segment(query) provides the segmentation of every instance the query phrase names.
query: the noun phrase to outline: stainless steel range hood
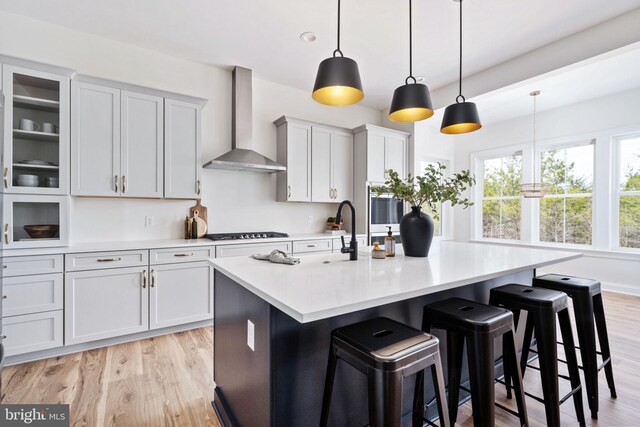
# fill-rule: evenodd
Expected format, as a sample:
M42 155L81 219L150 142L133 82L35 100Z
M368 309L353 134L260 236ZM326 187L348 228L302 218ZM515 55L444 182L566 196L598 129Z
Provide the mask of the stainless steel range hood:
M232 98L232 150L205 164L204 168L262 172L270 173L287 170L285 167L253 150L252 149L252 71L248 69L237 66L233 69Z

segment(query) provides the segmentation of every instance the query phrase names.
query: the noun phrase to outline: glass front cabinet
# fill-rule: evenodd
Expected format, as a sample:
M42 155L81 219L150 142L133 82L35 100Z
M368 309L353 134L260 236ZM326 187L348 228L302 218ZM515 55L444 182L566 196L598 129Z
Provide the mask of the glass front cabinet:
M10 194L64 195L69 193L69 118L70 78L66 76L4 64L2 68L2 87L5 98L4 109L4 139L2 155L3 191Z
M69 241L68 206L68 197L60 196L5 195L2 199L3 208L2 241L0 248L5 249L16 249L67 246Z

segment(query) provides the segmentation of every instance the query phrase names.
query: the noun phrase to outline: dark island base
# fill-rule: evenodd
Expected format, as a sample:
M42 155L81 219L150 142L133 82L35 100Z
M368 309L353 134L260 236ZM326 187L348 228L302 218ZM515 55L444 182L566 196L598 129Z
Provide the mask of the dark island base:
M422 307L426 304L454 296L487 303L490 289L508 283L530 284L534 271L530 270L370 309L309 323L300 323L263 300L217 270L215 274L214 378L217 387L212 404L224 427L257 427L261 426L282 427L302 427L319 425L320 414L331 332L335 328L378 316L385 316L420 329L422 320ZM366 377L341 361L337 369L329 425L337 427L362 426L368 424ZM405 381L403 413L410 416L414 381ZM437 330L433 332L441 341L441 356L446 377L446 342L444 332ZM255 325L255 352L247 344L247 325L249 320ZM430 402L434 395L430 382L427 378L425 402ZM431 418L438 415L435 403L427 408L426 415ZM469 380L464 361L463 381ZM501 348L496 347L496 355L501 354ZM461 391L461 399L469 398Z

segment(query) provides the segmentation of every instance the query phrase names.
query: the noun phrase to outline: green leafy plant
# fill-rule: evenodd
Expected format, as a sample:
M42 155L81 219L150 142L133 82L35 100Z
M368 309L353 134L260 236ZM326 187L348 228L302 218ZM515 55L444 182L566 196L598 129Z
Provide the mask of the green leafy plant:
M454 174L450 177L445 177L446 166L440 163L427 165L423 175L415 177L410 174L406 180L402 179L396 171L388 170L388 179L383 186L375 186L371 189L378 195L388 193L408 203L413 207L421 207L426 203L435 219L438 219L437 204L448 201L452 206L460 205L464 208L474 205L468 198L464 198L460 195L475 184L475 177L467 170Z

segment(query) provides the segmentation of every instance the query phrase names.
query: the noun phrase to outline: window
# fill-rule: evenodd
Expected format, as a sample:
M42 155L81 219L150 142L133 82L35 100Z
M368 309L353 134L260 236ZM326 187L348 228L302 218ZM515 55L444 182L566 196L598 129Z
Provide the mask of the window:
M594 160L593 144L585 145L554 149L541 152L541 173L543 182L551 185L550 191L540 202L540 209L539 238L541 242L592 245L592 222L593 217L592 200Z
M522 154L520 152L504 157L483 160L482 223L482 237L500 239L519 240L521 235L521 198L520 187L522 171Z
M619 167L617 171L618 177L617 181L618 227L618 234L619 246L623 248L640 248L640 135L635 135L618 139L618 163Z

